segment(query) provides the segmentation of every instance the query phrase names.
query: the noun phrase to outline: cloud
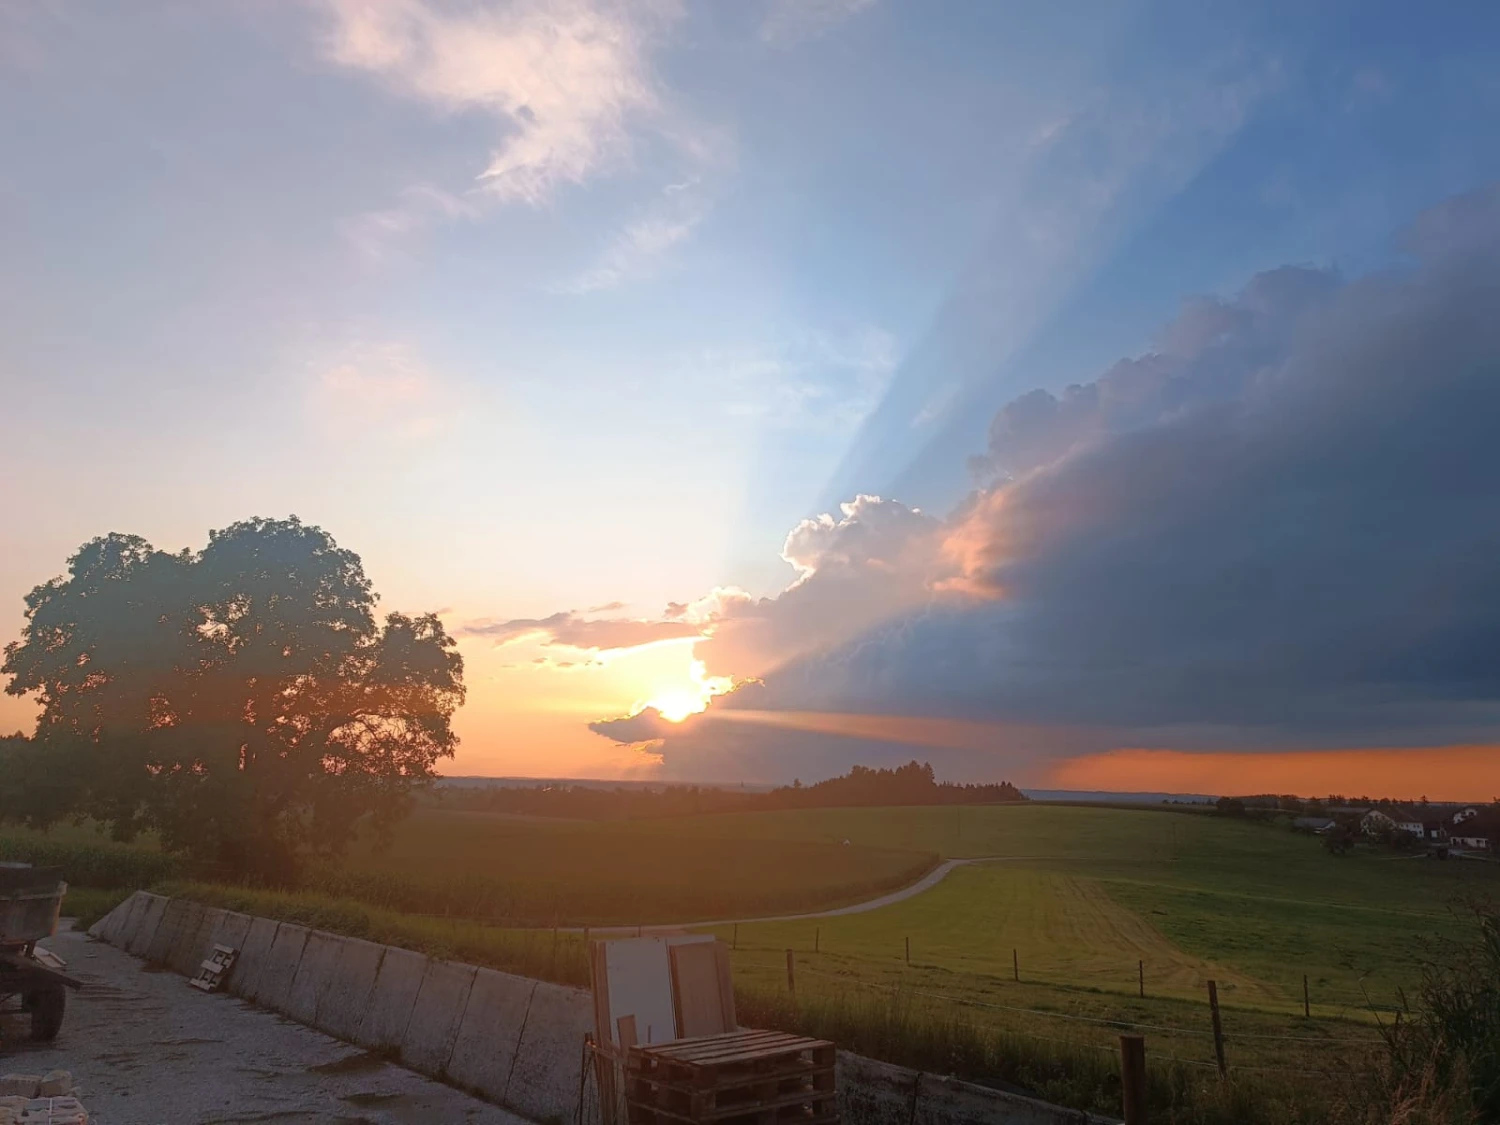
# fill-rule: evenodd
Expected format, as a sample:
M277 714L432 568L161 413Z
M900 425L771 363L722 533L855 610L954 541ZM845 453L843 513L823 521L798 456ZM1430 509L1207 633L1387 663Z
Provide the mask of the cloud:
M896 366L898 353L896 337L876 326L867 325L848 332L806 332L781 342L737 348L706 350L690 363L694 384L714 383L727 413L782 428L812 430L849 429L859 424L880 399Z
M344 222L344 235L371 260L380 261L390 256L393 247L407 237L436 223L476 218L479 210L472 200L460 197L429 184L417 184L403 191L399 202L393 207L367 212Z
M646 57L652 29L671 15L671 4L613 3L606 0L521 0L508 4L445 6L420 0L325 0L332 22L326 45L328 57L341 66L377 75L395 91L450 112L481 112L500 121L503 134L478 178L482 188L503 201L542 205L563 185L581 184L630 152L630 124L661 111L661 95Z
M851 19L873 5L874 0L771 0L760 29L760 38L772 46L789 47L818 38L835 27Z
M638 713L620 718L601 720L589 723L589 730L623 744L649 743L665 739L671 735L682 733L685 724L694 722L691 718L681 723L674 723L664 718L655 707L646 707Z
M609 618L588 618L575 611L562 611L543 618L495 622L484 620L462 623L455 631L460 635L487 637L499 646L525 641L536 641L546 645L596 652L614 651L701 636L701 629L694 625L680 622Z
M678 214L653 216L636 220L623 228L594 264L573 279L555 288L557 292L580 295L617 286L624 282L652 276L662 260L673 247L689 238L702 219L701 211L679 209Z
M1063 392L1026 394L998 413L983 462L997 476L944 519L867 497L793 531L783 552L800 577L778 597L725 604L695 651L718 674L761 676L762 690L721 700L707 714L725 724L733 710L946 717L1027 730L1023 755L1063 755L1134 746L1190 750L1495 742L1500 720L1500 369L1500 188L1453 200L1419 217L1400 242L1411 259L1358 280L1294 266L1257 275L1234 297L1190 301L1149 351ZM789 743L782 732L747 728L735 741L757 755ZM684 731L661 747L668 763L706 744ZM799 754L818 745L803 733Z
M448 388L409 345L398 343L354 345L346 353L317 370L308 390L308 406L316 423L342 436L357 437L372 435L399 442L427 438L443 426L450 410Z

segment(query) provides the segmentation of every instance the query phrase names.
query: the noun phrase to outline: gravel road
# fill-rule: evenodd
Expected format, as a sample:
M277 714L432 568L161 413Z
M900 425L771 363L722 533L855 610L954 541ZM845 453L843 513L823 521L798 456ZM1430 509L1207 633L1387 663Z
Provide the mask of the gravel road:
M207 1125L211 1123L341 1123L345 1125L411 1125L437 1123L460 1125L523 1125L523 1118L381 1060L347 1044L228 995L200 993L175 973L150 970L128 954L76 932L63 932L46 944L68 962L68 973L85 982L85 989L71 993L61 1034L53 1044L35 1045L19 1037L25 1026L0 1027L0 1073L40 1073L63 1068L73 1073L83 1101L96 1125Z

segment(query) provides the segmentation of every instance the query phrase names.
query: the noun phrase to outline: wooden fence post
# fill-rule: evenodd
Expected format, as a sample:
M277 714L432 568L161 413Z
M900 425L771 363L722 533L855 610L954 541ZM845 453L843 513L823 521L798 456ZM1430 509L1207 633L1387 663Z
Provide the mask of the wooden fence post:
M1013 978L1015 982L1019 983L1019 970L1018 949L1013 948Z
M910 966L910 939L908 935L905 939L905 963Z
M795 995L794 956L792 949L788 948L786 951L786 964L788 988L790 994Z
M1224 1040L1218 998L1216 981L1208 979L1207 984L1208 995L1211 1011L1214 1040L1218 1068L1221 1078L1227 1076L1227 1065L1225 1057Z
M733 926L732 949L737 951L738 933L738 922Z
M1310 1019L1310 998L1308 976L1304 973L1303 981L1304 1003L1304 1017Z
M1139 994L1140 998L1145 998L1144 981L1144 963L1142 958L1138 963Z
M815 953L820 952L820 928L815 928Z
M1136 1035L1121 1035L1120 1039L1122 1092L1124 1125L1147 1125L1147 1092L1145 1042L1144 1037Z

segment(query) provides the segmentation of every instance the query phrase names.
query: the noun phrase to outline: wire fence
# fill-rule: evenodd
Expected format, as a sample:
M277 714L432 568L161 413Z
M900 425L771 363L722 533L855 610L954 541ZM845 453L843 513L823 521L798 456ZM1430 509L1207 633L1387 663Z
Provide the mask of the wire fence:
M1384 1040L1374 1036L1312 1036L1222 1032L1165 1025L1118 1018L1052 1011L1006 1004L903 985L892 985L824 972L805 964L797 971L844 986L854 986L892 996L910 996L966 1008L1034 1017L1128 1033L1148 1033L1169 1038L1180 1037L1200 1041L1217 1039L1219 1049L1226 1043L1289 1044L1300 1050L1313 1045L1344 1049L1380 1047ZM1236 1064L1227 1068L1237 1072L1312 1077L1347 1076L1354 1068L1320 1068L1279 1065ZM1113 1055L1119 1051L1116 1046L1050 1036L1026 1028L1007 1026L1006 1033L1075 1050L1088 1050ZM1158 1062L1223 1073L1227 1065L1156 1050L1151 1055Z

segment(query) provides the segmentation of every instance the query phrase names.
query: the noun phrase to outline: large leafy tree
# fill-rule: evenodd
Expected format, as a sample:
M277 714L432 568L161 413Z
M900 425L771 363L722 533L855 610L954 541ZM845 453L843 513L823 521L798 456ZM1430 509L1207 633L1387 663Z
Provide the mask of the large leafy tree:
M23 637L4 649L9 694L35 694L42 707L34 737L0 757L8 798L0 811L42 826L68 816L88 816L108 825L119 839L153 829L169 850L189 853L233 872L284 878L306 856L340 851L363 818L382 831L408 810L412 792L457 745L450 718L464 698L462 659L436 615L375 617L375 596L356 553L340 548L326 532L293 519L252 519L212 533L200 552L160 552L140 537L112 534L85 544L69 562L68 572L29 593Z

